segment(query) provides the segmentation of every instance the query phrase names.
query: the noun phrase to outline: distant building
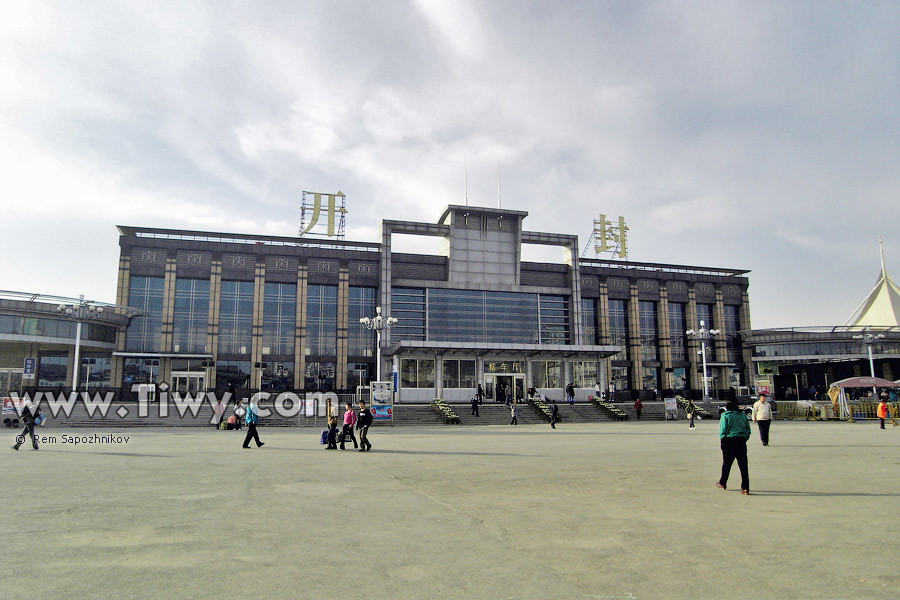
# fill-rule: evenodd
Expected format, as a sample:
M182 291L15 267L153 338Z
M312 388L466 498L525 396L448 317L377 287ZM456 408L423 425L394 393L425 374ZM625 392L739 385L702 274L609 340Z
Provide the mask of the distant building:
M752 351L752 360L757 380L770 383L777 398L796 397L809 400L815 387L820 391L827 388L830 383L851 377L872 375L872 366L876 377L892 381L900 377L900 290L887 273L882 252L880 276L873 288L843 325L827 327L804 327L755 330L744 332L744 342ZM871 345L872 363L868 360Z
M749 347L744 346L739 331L750 329L747 270L579 258L578 236L524 230L525 211L449 205L435 223L383 220L380 244L322 238L264 236L121 226L117 303L140 314L108 330L102 356L110 385L127 398L134 384L166 382L182 391L228 388L307 391L352 390L377 378L375 333L360 326L360 318L375 316L376 306L399 322L383 333L381 350L383 379L396 373L400 402L428 402L436 396L452 401L468 400L480 383L491 400L507 387L520 398L531 386L561 400L566 385L573 382L579 399L593 394L596 383L622 401L640 395L648 399L676 393L698 396L703 386L700 344L684 333L700 324L723 332L708 346L707 359L711 393L722 397L751 380ZM441 241L438 255L403 254L391 250L396 235L431 236ZM531 244L558 247L562 258L557 264L522 261L522 246ZM71 373L71 349L64 342L57 351ZM19 357L36 352L44 365L43 348L17 353Z

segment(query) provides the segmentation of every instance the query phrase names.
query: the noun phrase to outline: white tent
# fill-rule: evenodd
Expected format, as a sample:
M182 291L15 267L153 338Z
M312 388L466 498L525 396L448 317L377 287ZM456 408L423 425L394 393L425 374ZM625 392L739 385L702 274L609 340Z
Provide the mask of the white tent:
M900 288L892 280L886 271L884 260L883 245L879 238L881 257L881 272L875 286L856 309L845 325L853 329L863 329L867 327L900 327Z

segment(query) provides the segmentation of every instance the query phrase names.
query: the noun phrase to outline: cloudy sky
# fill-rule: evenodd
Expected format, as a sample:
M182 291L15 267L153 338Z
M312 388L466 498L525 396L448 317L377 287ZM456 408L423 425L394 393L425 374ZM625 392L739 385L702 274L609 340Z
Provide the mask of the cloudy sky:
M31 2L4 2L0 8L0 193L4 234L0 239L0 289L114 300L118 253L116 224L296 236L302 190L347 194L347 239L376 242L381 218L435 221L446 204L498 205L498 177L503 208L528 211L527 230L576 233L585 246L598 213L627 218L631 260L749 269L753 327L843 324L879 274L878 236L883 236L887 271L900 275L900 35L900 6L897 2L563 1L306 0L301 2Z

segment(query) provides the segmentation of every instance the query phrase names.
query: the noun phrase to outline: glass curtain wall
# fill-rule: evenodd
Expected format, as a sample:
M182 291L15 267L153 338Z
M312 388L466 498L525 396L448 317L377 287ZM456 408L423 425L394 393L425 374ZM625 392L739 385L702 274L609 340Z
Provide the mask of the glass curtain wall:
M376 288L350 286L349 291L348 322L348 355L352 357L375 357L376 335L375 331L362 326L359 322L362 317L375 317L376 301Z
M207 329L210 286L209 279L176 279L173 327L174 337L174 351L184 353L201 353L207 351Z
M224 354L249 354L251 349L251 342L254 283L246 281L234 281L222 280L221 288L218 353Z
M295 353L296 305L297 285L289 283L266 282L264 289L262 346L264 355L287 360L292 358ZM273 371L273 378L278 376Z
M641 336L641 358L644 360L657 360L659 356L658 351L658 327L656 307L656 302L648 301L639 301L639 320Z
M336 357L337 323L337 287L325 285L309 285L307 297L306 350L307 355L322 357Z
M598 343L597 326L597 315L596 300L592 298L588 299L582 299L582 336L581 343L585 345L594 345Z
M126 350L133 352L160 352L164 281L161 277L130 277L128 306L141 310L142 314L132 319L126 331Z
M668 312L671 354L673 363L687 360L686 345L686 305L682 303L669 302L668 305Z
M742 343L740 333L740 325L739 306L724 305L724 322L723 326L726 343L727 360L734 363L738 363L742 362Z
M624 349L612 357L613 360L629 360L628 339L628 324L627 301L621 300L609 299L609 312L610 334L612 344L622 346Z

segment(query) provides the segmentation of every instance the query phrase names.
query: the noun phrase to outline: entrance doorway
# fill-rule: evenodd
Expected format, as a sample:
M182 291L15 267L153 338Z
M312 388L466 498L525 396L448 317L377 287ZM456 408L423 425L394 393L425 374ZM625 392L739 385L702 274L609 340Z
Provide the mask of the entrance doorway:
M184 371L180 372L174 371L172 373L173 387L174 391L182 395L189 394L194 395L201 391L205 391L205 374L201 372Z
M486 399L498 402L506 402L506 391L509 387L509 394L516 399L517 402L521 402L525 396L525 378L524 374L511 374L507 375L491 374L485 374L484 386Z

